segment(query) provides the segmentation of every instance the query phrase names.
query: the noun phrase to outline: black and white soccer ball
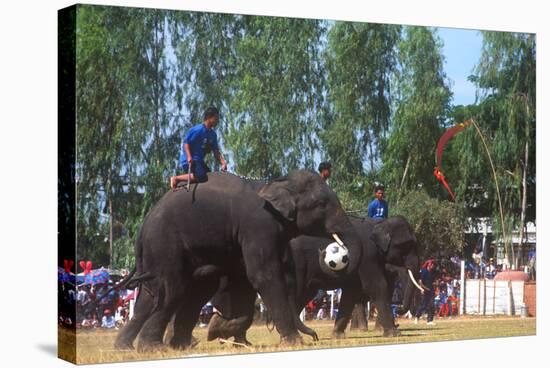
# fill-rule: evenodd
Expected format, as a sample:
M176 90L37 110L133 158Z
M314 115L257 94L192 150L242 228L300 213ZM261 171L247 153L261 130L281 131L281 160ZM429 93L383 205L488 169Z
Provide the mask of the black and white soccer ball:
M344 269L349 263L349 259L348 250L344 247L340 246L338 243L334 242L328 245L325 250L325 254L324 261L327 266L331 269L335 271L339 271Z

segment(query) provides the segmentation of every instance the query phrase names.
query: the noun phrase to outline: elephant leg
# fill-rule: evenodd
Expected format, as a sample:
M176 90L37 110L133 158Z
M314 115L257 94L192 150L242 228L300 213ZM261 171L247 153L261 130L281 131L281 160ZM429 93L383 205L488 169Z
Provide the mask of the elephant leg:
M242 343L246 345L252 345L246 338L247 331L253 323L255 308L255 303L257 294L246 278L241 278L234 288L237 292L238 300L236 297L233 301L233 309L237 315L241 317L241 322L238 331L234 335L235 342Z
M288 293L283 275L275 253L272 257L251 252L245 255L245 259L247 266L247 275L252 285L260 294L272 318L275 325L281 336L282 343L294 344L302 342L295 324L295 318L292 314L292 309L289 303ZM258 262L259 259L266 259L270 262Z
M253 288L245 274L233 274L226 277L222 278L219 289L211 300L214 306L221 314L215 314L210 321L208 328L208 342L217 338L226 339L234 336L235 342L251 345L246 338L246 334L253 321L255 309L256 292Z
M133 343L153 309L154 303L152 296L140 286L140 291L135 305L133 318L124 326L118 334L114 345L116 349L121 349L125 350L130 349L134 350Z
M341 338L345 336L345 330L351 317L354 306L358 299L357 295L361 293L359 290L355 290L343 289L339 306L332 334L334 338Z
M202 307L207 303L209 299L215 292L218 286L217 279L214 283L213 281L195 283L187 288L182 298L183 303L179 307L177 311L174 323L174 334L170 342L170 347L177 349L184 349L190 347L199 341L193 341L192 332L197 322Z
M368 331L368 324L367 317L365 311L365 303L361 301L354 304L354 308L352 313L350 330L355 329L362 331Z
M156 288L155 293L158 293L157 298L158 302L154 310L145 323L140 334L138 342L137 350L141 352L154 350L163 347L163 338L168 324L181 302L184 292L186 283L180 284L168 283Z
M384 336L399 336L400 334L399 330L395 328L393 316L391 309L391 297L388 292L389 290L388 283L385 276L384 271L377 263L371 263L368 267L364 267L360 275L364 294L369 295L378 312L378 320L384 330Z
M400 334L399 330L395 327L395 323L391 309L390 300L387 292L387 288L384 284L384 286L375 286L374 291L370 294L373 295L373 302L377 309L378 314L377 318L377 322L383 329L385 337L392 337L399 336Z

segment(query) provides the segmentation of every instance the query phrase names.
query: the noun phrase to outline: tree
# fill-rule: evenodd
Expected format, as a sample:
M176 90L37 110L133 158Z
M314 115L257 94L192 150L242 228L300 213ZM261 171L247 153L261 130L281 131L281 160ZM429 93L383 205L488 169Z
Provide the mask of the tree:
M237 173L272 179L293 169L306 167L313 168L313 158L316 147L315 133L316 119L322 101L320 76L319 43L324 30L323 22L313 20L285 18L243 16L240 20L242 24L242 31L235 45L238 57L234 71L229 81L232 93L228 102L231 118L226 124L225 141L233 156Z
M505 225L508 238L514 228L520 228L520 237L523 242L523 231L526 221L535 219L536 164L535 160L536 88L536 47L534 35L502 32L483 32L483 51L471 79L478 87L479 108L469 112L477 121L490 144L490 152L496 165L497 175L505 212ZM460 145L458 156L458 165L462 182L459 188L459 193L463 193L475 184L480 184L490 201L490 210L487 215L498 219L494 180L490 176L486 159L479 149L479 139L473 131L456 140L455 145ZM509 260L518 266L518 258L506 249ZM502 232L500 220L493 221L495 230ZM509 244L509 239L504 239L505 244Z
M397 203L391 203L393 210L393 215L401 215L405 217L412 226L420 247L419 252L424 259L435 258L439 260L449 259L453 256L460 255L464 245L464 212L462 206L459 204L444 200L440 200L431 196L424 190L412 190L402 194L401 200Z
M78 258L94 258L97 264L112 265L114 260L125 259L123 266L128 267L133 261L125 256L117 257L117 250L127 254L133 247L133 240L141 220L152 204L156 202L167 186L167 179L173 166L170 159L178 155L177 130L170 127L176 109L171 99L173 74L169 72L166 57L168 42L165 36L167 12L160 10L150 10L130 8L87 6L78 6L77 25L77 158L78 192L77 202L78 214ZM120 225L125 229L118 232L120 239L109 236L111 245L119 245L111 251L100 240L106 232L105 225L107 221L116 227Z
M396 46L400 36L400 26L364 23L336 22L328 31L328 42L324 56L327 73L327 102L322 123L321 139L327 156L333 164L334 172L332 181L339 192L364 192L364 174L374 173L384 144L384 134L388 131L390 123L390 80L396 64Z
M449 108L451 94L446 76L443 70L442 44L434 30L426 27L406 27L403 38L399 45L399 57L400 67L396 79L396 90L398 95L395 105L395 114L383 158L384 162L383 170L386 183L398 193L421 187L432 195L436 195L438 191L438 185L432 174L434 166L433 161L434 154L439 138L442 134Z

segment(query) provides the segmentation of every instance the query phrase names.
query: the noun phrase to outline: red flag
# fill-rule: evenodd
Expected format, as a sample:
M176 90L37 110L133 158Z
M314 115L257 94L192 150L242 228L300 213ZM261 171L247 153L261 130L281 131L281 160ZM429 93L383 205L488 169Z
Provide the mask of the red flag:
M471 120L468 120L463 123L456 124L456 125L448 129L441 137L438 143L436 154L436 166L434 170L434 176L443 184L450 194L453 200L455 200L455 195L446 181L444 176L440 168L441 167L443 151L448 141L456 134L460 132L464 129L471 124Z

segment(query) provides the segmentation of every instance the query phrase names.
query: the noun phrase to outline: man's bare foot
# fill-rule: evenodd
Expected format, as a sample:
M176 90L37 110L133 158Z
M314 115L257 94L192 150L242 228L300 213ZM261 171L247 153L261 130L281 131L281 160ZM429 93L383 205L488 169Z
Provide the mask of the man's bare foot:
M170 185L171 189L176 189L177 183L175 175L174 177L173 175L170 179Z

